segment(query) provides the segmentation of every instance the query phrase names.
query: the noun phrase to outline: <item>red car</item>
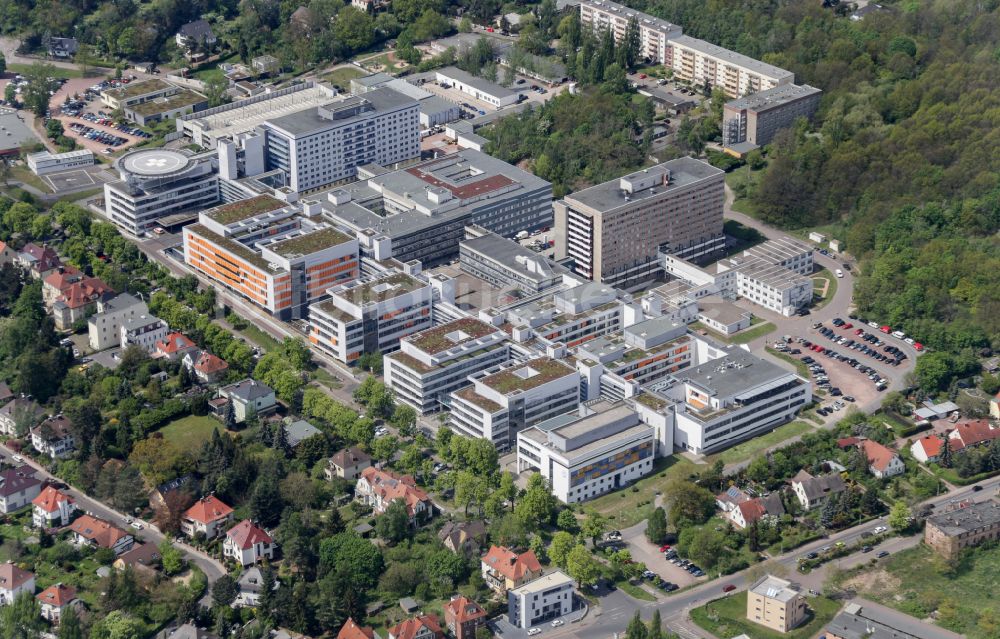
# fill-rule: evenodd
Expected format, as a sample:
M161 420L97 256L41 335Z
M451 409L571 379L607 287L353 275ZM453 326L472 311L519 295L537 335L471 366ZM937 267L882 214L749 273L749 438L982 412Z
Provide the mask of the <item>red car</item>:
M865 331L863 330L865 329L858 328L860 329L856 329L854 333L856 335L863 335Z
M923 343L915 342L913 345L916 351L922 351L924 348L922 344Z
M727 585L722 588L723 592L727 592L725 593L731 592L736 590L736 586L732 584L728 584L730 585Z
M846 322L841 328L845 330L847 330L853 328L853 324L849 322Z
M669 550L670 550L671 546L668 544L663 544L659 549L660 552L665 552Z
M891 333L891 327L886 325L883 325L879 330L884 333L887 334Z
M645 79L648 77L647 74L643 73L642 72L639 76L640 79Z

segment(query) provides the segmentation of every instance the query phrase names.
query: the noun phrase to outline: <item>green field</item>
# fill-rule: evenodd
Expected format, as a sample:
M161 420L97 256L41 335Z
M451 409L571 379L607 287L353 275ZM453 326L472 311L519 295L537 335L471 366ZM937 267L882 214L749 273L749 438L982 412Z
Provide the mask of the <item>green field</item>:
M733 210L755 218L759 218L759 214L754 204L740 195L746 190L753 191L763 175L763 171L752 171L747 168L740 168L725 175L725 183L733 190L735 198L732 207Z
M247 328L237 331L266 352L278 349L280 346L279 342L255 325L250 324Z
M820 271L815 273L811 276L813 280L814 288L814 303L813 308L818 309L823 307L831 301L835 297L838 286L838 280L832 272L825 268ZM829 283L826 293L823 297L819 298L819 293L822 289L822 283L819 279L827 279Z
M737 344L745 344L771 333L776 330L776 326L769 322L763 322L752 326L749 328L739 332L729 338L729 342Z
M57 67L55 77L68 78L97 77L102 75L92 68L88 69L86 77L79 69L69 69ZM21 74L30 70L33 64L13 63L6 64L6 72Z
M618 588L633 598L642 601L657 601L656 597L641 587L631 583L628 580L623 579L615 582L615 584Z
M213 431L222 429L220 422L211 416L198 416L192 415L171 422L158 431L165 439L182 449L192 452L197 452L205 442L210 439Z
M746 591L742 591L731 596L715 600L701 607L691 610L691 616L697 625L717 637L733 637L742 633L753 639L809 639L815 636L836 613L841 606L838 602L822 597L809 597L807 601L813 613L807 624L785 633L775 632L746 619L747 597Z
M813 427L806 423L799 421L795 421L779 427L769 433L755 437L715 455L710 455L705 460L713 464L717 459L721 459L725 464L747 461L769 448L777 445L793 437L812 431Z
M616 527L625 528L635 524L649 517L654 507L655 492L661 492L670 481L676 478L686 478L699 470L699 466L685 458L674 455L669 457L657 460L653 473L637 482L632 486L602 496L587 503L587 510L594 510L607 517Z
M843 587L857 590L858 594L916 617L926 618L936 611L939 625L974 639L994 639L1000 635L1000 598L996 597L997 576L1000 572L1000 550L995 543L965 553L956 564L951 565L926 546L922 545L896 553L886 560L878 571L867 568L859 574L850 573L839 581Z
M338 86L345 90L349 88L350 81L363 76L364 74L361 70L351 67L341 67L330 72L322 76L323 80L330 83Z

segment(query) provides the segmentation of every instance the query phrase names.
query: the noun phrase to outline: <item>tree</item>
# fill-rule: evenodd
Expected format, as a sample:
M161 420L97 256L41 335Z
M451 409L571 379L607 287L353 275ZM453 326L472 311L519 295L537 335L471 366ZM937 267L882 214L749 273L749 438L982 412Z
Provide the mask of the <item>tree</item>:
M145 635L145 628L143 622L120 610L114 610L94 625L90 635L91 639L136 639Z
M79 617L74 606L69 606L61 613L59 626L57 635L58 639L84 639L84 634L81 626Z
M229 102L228 89L228 81L222 76L213 76L204 82L204 92L210 108L223 105Z
M640 615L640 611L637 610L627 626L625 634L625 639L648 639L648 629L646 625L642 620Z
M385 436L374 440L370 447L370 451L374 459L383 462L387 462L392 460L399 448L399 440L394 436Z
M234 602L239 592L239 586L235 580L227 574L218 578L212 587L212 599L214 604L218 606L228 606Z
M346 4L338 13L333 29L333 35L340 43L352 52L362 51L370 46L374 42L375 31L373 18L366 12Z
M159 546L159 550L161 558L161 564L166 575L170 576L178 574L184 569L185 562L183 554L177 548L172 545L168 539L165 539Z
M398 404L395 408L389 422L397 428L401 437L410 437L414 434L414 429L417 419L416 411L411 407L405 404Z
M6 73L6 60L5 56L1 53L0 54L0 75L2 75Z
M646 536L649 541L654 544L658 544L662 543L666 536L667 532L667 525L666 514L663 508L658 506L654 510L648 520L646 530Z
M951 468L953 464L953 456L950 443L950 437L944 437L939 456L939 462L942 467L947 468Z
M669 506L668 518L679 530L687 526L705 523L714 514L715 504L714 495L708 490L689 481L682 479L673 479L665 488L665 500Z
M653 616L649 624L649 631L646 639L665 639L661 616L659 609L655 609Z
M576 545L576 541L572 533L564 531L558 531L553 536L548 551L548 555L551 561L558 566L565 569L568 556L570 552Z
M592 584L596 582L600 574L600 566L589 550L582 544L574 547L568 554L566 558L566 569L568 573L580 586Z
M543 477L536 473L529 478L527 489L514 509L516 515L529 529L536 529L542 525L548 523L551 519L556 506L556 501Z
M573 534L579 531L580 527L576 517L573 511L569 509L565 509L560 511L557 517L557 527L561 530Z
M262 526L269 527L277 524L284 506L276 474L272 472L262 472L255 483L253 491L250 498L249 507L251 518Z
M583 534L591 539L592 543L596 546L604 534L607 530L608 524L607 519L595 511L587 514L582 527Z
M382 539L390 543L397 543L406 538L409 532L409 516L404 499L396 499L391 502L383 514L376 519L376 534Z
M378 582L378 578L383 569L383 557L377 548L367 540L352 532L344 532L324 539L320 543L320 573L325 574L336 568L345 570L355 586L367 589L372 587Z
M27 83L22 93L23 102L26 108L30 109L37 117L44 117L48 109L50 95L49 93L52 88L52 79L58 75L55 68L52 64L35 62L27 70L22 73Z
M909 507L903 501L898 501L892 505L887 520L890 526L894 531L899 532L908 529L913 522L913 516Z
M0 635L5 639L26 639L39 637L45 626L40 617L40 607L33 593L27 592L21 592L14 600L0 609Z
M224 408L223 419L223 424L227 430L234 430L236 427L236 422L235 411L232 399L228 397Z

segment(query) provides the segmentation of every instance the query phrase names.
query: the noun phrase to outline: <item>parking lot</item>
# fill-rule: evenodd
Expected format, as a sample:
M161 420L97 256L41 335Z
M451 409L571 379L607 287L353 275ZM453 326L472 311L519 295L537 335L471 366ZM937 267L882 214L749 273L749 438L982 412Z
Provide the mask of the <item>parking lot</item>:
M679 590L695 583L707 580L707 577L697 577L683 568L667 560L660 548L647 540L643 531L636 530L640 527L634 527L624 532L622 542L629 551L635 561L645 564L648 570L655 574L655 578L646 578L645 581L653 590L666 595L665 590L656 586L654 582L660 580L676 585Z
M111 118L111 114L100 102L99 92L104 88L112 87L116 81L85 79L68 81L53 97L50 104L53 116L61 121L66 135L73 138L81 146L102 155L107 156L137 144L153 136L131 124L116 124Z

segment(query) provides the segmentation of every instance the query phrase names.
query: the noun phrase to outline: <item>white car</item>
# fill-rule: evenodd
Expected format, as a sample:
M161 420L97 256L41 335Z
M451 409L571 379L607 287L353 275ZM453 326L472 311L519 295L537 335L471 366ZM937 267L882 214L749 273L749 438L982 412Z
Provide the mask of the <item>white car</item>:
M880 326L877 322L871 321L869 321L868 324L869 327L878 329Z
M836 277L839 278L843 278L844 276L844 274L842 270L840 269L836 269L835 272Z
M903 340L908 344L912 345L916 342L915 341L913 338L907 337Z
M904 332L900 331L897 331L899 330L891 332L892 336L897 338L898 339L903 339L906 337Z
M22 456L18 455L14 454L16 455L12 455L12 460L19 463L23 463L24 462L24 458Z
M533 636L537 635L541 633L541 629L536 627L537 628L532 628L527 631L527 635L529 636Z
M551 624L552 627L559 627L563 625L564 625L564 621L560 619L555 619L557 620L552 621Z
M872 531L876 534L880 534L883 533L887 531L887 528L884 526L878 526Z
M137 520L132 522L131 521L130 526L137 530L143 530L144 527L142 523Z

